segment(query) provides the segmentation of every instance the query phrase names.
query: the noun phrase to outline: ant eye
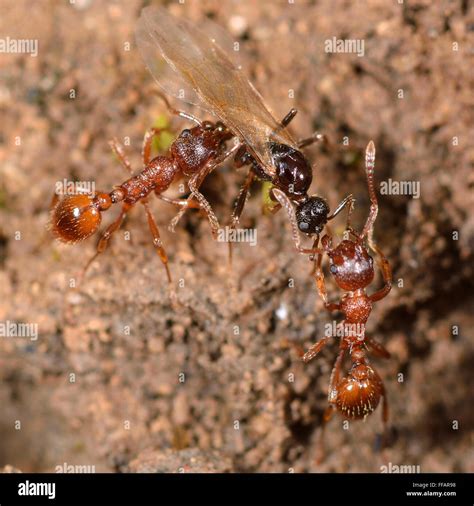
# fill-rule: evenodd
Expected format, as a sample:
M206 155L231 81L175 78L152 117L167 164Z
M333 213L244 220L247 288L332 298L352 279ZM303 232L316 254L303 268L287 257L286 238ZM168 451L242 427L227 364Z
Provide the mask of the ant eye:
M181 137L188 137L192 134L191 133L190 129L183 129L181 133Z
M337 273L338 269L336 265L332 264L331 264L330 268L330 272L334 275Z
M309 224L306 222L304 221L300 221L302 222L298 222L298 226L301 231L303 232L307 232L309 229Z

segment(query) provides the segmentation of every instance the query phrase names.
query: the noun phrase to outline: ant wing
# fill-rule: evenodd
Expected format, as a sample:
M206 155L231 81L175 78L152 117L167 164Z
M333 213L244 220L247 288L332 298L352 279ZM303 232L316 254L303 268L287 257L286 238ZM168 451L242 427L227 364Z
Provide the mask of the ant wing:
M159 25L161 24L166 31L165 20L171 16L162 8L152 7L148 7L143 9L135 31L135 37L138 48L146 66L162 90L169 95L179 99L184 102L198 107L210 112L208 107L202 102L192 85L181 73L161 49L161 45L154 39L152 26L156 24L156 30L160 30ZM182 44L186 48L186 41L183 37Z
M216 42L224 40L222 34L216 35L218 30L212 27L212 33L208 34L207 28L215 26L208 21L205 26L206 30L202 30L185 19L178 19L168 13L164 8L150 6L143 9L136 29L136 41L146 65L162 89L168 93L188 103L196 105L217 117L237 136L245 143L252 154L261 164L270 176L275 173L269 149L269 139L295 147L294 141L287 130L283 129L265 105L261 96L244 75L235 57L233 62L228 53ZM164 71L165 61L174 72L172 76L168 76Z
M214 115L214 110L208 104L204 103L190 83L166 57L161 50L159 45L150 34L150 27L143 21L145 16L159 19L159 23L164 23L165 17L176 24L179 20L173 17L164 9L160 7L147 7L139 20L137 24L135 35L138 48L145 63L150 72L164 92L184 102L196 106ZM242 67L243 54L233 47L237 41L233 40L227 32L209 19L205 18L199 23L201 32L204 33L226 52L233 65L238 68ZM186 49L186 41L183 37L183 44ZM188 20L184 22L192 26Z

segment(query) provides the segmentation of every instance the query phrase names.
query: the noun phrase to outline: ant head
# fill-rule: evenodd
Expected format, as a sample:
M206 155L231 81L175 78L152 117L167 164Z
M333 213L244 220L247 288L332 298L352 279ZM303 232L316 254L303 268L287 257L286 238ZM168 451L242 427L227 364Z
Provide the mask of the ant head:
M358 289L364 288L370 284L374 277L373 259L362 244L347 240L343 240L336 248L327 251L330 258L330 270L340 288L346 291L354 291Z
M296 217L299 230L304 233L309 234L320 234L327 222L327 217L330 209L327 203L323 198L316 196L311 196L298 205L296 209Z
M234 164L236 168L240 168L251 163L255 160L253 158L247 150L246 144L242 144L237 151L234 157Z
M348 376L342 379L337 387L336 408L346 417L352 419L359 419L364 418L373 412L377 407L384 390L382 380L374 369L364 363L360 363L356 362L350 370Z
M100 193L95 196L82 194L64 197L56 204L52 210L51 217L51 227L54 235L60 240L67 243L75 243L84 240L96 232L101 222L101 211L108 209L111 204L110 196Z
M287 195L292 196L300 197L306 194L312 182L312 167L304 155L299 151L287 145L270 142L270 149L276 174L274 184L284 191Z
M215 123L206 120L199 125L190 130L188 129L182 131L181 136L185 137L191 134L197 135L204 134L211 134L213 139L217 138L217 141L220 142L225 141L230 139L234 136L230 130L221 122L219 121Z
M235 136L233 134L222 122L218 121L215 125L214 130L216 134L218 134L219 138L223 141L231 139L231 138Z

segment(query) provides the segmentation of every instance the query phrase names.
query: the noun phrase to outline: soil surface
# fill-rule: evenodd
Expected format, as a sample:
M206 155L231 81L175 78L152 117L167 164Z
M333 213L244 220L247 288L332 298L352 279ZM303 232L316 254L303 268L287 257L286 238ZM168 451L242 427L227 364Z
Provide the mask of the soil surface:
M108 141L116 136L124 144L135 171L141 169L140 147L146 129L168 114L135 47L133 33L143 2L53 2L3 1L0 38L37 39L39 55L0 53L0 322L38 324L38 337L0 337L0 469L53 473L60 466L92 466L96 472L216 472L382 472L383 466L418 465L421 472L474 471L472 445L474 433L473 270L474 222L472 211L474 6L464 1L357 2L191 1L169 5L170 11L199 23L209 17L226 29L241 46L245 70L278 119L295 106L299 111L290 128L301 139L316 130L325 134L332 146L315 145L304 150L315 167L312 191L326 197L332 209L349 192L357 198L354 227L363 226L369 207L362 153L371 138L377 147L376 175L380 206L374 237L392 264L395 284L390 295L374 306L367 333L384 343L392 358L371 360L385 382L390 410L390 428L383 448L381 408L364 421L346 424L338 414L326 425L324 459L318 463L318 438L327 401L327 387L338 344L336 338L310 365L301 364L296 348L306 348L324 335L325 325L341 318L326 311L317 293L308 258L295 252L286 214L264 215L261 183L254 184L240 227L258 229L257 245L235 244L232 275L227 264L227 244L213 241L207 220L194 210L186 214L173 235L167 227L177 208L154 198L150 201L169 257L180 307L170 303L164 269L154 249L142 206L136 206L106 252L95 261L79 288L76 277L95 250L98 236L72 246L54 241L48 228L49 206L57 181L94 181L98 190L109 191L128 177L109 149ZM246 171L226 165L208 177L202 189L222 223L226 223ZM326 40L363 40L363 54L326 52ZM380 182L412 182L417 195L382 194ZM325 262L329 295L334 301L342 295L331 279ZM339 239L344 229L344 218L331 223L331 232ZM177 135L189 123L172 117L170 129ZM117 208L104 214L103 225L113 221ZM179 197L182 180L167 193ZM203 115L174 99L173 105ZM383 285L379 273L370 290Z

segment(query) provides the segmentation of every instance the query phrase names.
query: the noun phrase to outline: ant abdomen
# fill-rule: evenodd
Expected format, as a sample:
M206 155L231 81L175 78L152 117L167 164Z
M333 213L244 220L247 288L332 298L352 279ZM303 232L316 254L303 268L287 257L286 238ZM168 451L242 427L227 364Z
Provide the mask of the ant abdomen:
M334 402L337 408L346 418L353 419L361 419L371 414L377 407L384 390L383 384L381 379L375 370L364 364L355 364L349 372L348 376L342 379L339 383L337 389L337 395Z
M101 193L94 196L84 194L72 195L66 196L59 200L52 210L51 217L51 227L54 234L59 240L68 243L75 243L83 240L89 237L95 233L99 227L101 222L101 212L109 208L111 204L111 200L108 194Z

